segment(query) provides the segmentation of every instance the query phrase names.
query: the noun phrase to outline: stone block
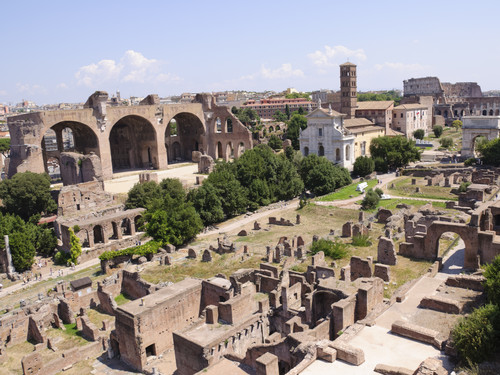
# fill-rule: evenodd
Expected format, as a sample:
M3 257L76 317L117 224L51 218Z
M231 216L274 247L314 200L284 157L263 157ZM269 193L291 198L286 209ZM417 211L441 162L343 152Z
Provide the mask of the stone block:
M360 348L356 348L348 344L337 341L334 341L330 346L337 351L337 358L353 365L358 366L364 363L365 359L364 352Z
M429 296L423 298L420 302L419 307L433 310L451 314L461 314L461 306L458 301L439 296Z
M374 370L374 372L376 372L385 375L413 375L414 371L406 368L388 365L382 364L377 364Z
M206 248L203 252L202 257L202 262L211 262L212 260L212 256L209 250L207 249Z
M256 375L279 375L279 360L277 356L269 352L267 352L256 359Z
M440 337L439 332L434 330L423 327L400 320L398 320L392 324L391 328L391 332L406 337L432 345L438 349L438 350L442 350L444 341Z
M317 349L317 358L331 363L335 361L337 357L337 351L334 349L328 346L324 347L320 346Z

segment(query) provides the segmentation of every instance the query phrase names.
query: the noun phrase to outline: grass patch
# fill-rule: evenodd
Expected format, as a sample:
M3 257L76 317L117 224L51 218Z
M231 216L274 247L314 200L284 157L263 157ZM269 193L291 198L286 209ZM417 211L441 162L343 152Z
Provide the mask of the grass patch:
M446 202L430 202L422 200L408 199L389 199L387 200L381 200L376 208L371 210L366 210L366 212L372 212L370 213L376 212L379 208L394 209L400 204L406 204L417 207L420 207L426 204L431 203L434 208L446 208ZM361 204L361 201L358 201L357 204Z
M423 178L408 177L400 177L393 182L388 189L390 194L399 196L441 200L454 201L458 201L458 196L452 193L450 188L438 186L424 186L425 182ZM415 178L417 183L416 185L411 185L411 179ZM416 187L420 187L420 192L416 193Z
M141 277L147 281L156 284L160 282L165 282L169 281L174 283L181 281L187 277L192 277L206 279L221 273L228 277L236 271L242 268L257 268L262 261L261 256L253 256L240 263L241 256L228 256L227 254L221 255L213 254L213 262L201 262L197 260L187 260L181 263L166 267L164 266L155 266L149 267L141 273Z
M124 292L122 292L114 298L114 299L118 306L122 305L128 302L133 300L129 295Z
M343 200L348 199L352 196L354 197L364 194L356 190L356 188L359 183L354 183L344 187L334 192L324 196L317 199L320 201L324 201ZM377 185L377 179L372 179L366 181L368 185L367 189L372 188Z

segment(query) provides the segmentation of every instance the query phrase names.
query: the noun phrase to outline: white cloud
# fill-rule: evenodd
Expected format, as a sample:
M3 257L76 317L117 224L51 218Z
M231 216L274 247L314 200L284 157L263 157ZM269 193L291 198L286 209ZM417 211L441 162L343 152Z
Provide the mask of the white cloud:
M303 71L299 69L294 69L290 63L284 63L279 67L275 69L271 69L266 67L262 65L260 70L256 73L240 77L240 80L254 80L258 78L271 79L281 79L293 77L303 77L304 75Z
M82 67L76 72L75 77L79 85L84 85L90 87L95 87L105 81L113 81L119 83L125 82L132 83L162 82L179 80L180 78L170 73L161 72L162 63L158 60L154 59L149 59L139 52L131 50L127 50L118 62L114 60L102 60L97 63L93 63Z
M58 89L67 89L68 87L69 86L65 83L60 83L55 87Z
M401 71L406 72L413 72L425 70L429 69L429 67L424 65L418 64L419 63L408 64L397 62L385 62L382 64L377 64L375 65L375 69L379 71L385 69Z
M323 50L318 50L312 53L308 54L309 59L311 60L313 64L317 66L322 68L332 66L336 66L341 63L346 59L352 58L356 60L362 61L366 59L366 55L363 49L352 50L344 46L340 45L331 47L332 46L325 45Z
M0 96L7 96L7 91L5 90L0 90Z
M41 86L37 84L17 83L16 84L16 88L19 93L33 95L39 93L47 93L46 89Z

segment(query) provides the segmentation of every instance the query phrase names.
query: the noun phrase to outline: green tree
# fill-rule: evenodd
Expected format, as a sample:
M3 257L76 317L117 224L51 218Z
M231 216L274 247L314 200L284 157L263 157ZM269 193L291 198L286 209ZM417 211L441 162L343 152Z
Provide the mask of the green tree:
M422 129L418 129L413 132L413 137L416 139L422 140L423 139L425 135L425 131Z
M356 159L353 167L353 171L354 175L357 175L361 177L365 177L373 172L375 168L375 164L374 160L369 157L365 156L361 156Z
M290 109L288 104L286 104L285 109L285 115L286 115L288 120L290 120L290 118L291 114Z
M443 131L443 127L439 125L435 125L433 128L433 132L436 138L438 138L442 135Z
M386 165L388 169L398 168L407 165L408 163L420 160L420 150L415 146L415 142L409 140L402 136L390 137L384 136L373 139L370 146L370 153L375 162L375 167L377 171L381 171L382 166Z
M462 128L463 124L461 120L454 120L451 125L457 132L460 128Z
M368 189L362 201L361 205L363 210L370 210L376 208L380 200L380 196L372 189Z
M0 138L0 153L2 153L4 157L7 157L10 150L10 146L11 142L10 138Z
M34 257L36 253L35 247L33 241L33 235L26 231L16 231L9 235L9 243L11 251L13 265L17 272L22 272L26 270L30 269L34 261Z
M248 206L247 193L236 176L236 165L223 162L217 164L214 171L208 176L207 181L212 184L217 190L218 195L221 197L224 214L226 218L232 217L245 212ZM240 159L246 156L251 151L249 150L244 153Z
M294 147L289 146L285 148L285 153L286 157L289 161L293 161L295 152L293 148Z
M495 139L488 142L484 143L477 142L477 149L481 155L481 158L484 164L496 166L500 165L500 138Z
M203 224L201 218L190 203L185 203L176 207L165 209L158 209L154 211L148 211L145 216L147 222L146 233L163 246L167 244L172 244L177 246L181 245L194 238L199 231L203 228Z
M46 174L38 174L30 172L16 173L11 179L5 180L0 182L0 197L7 212L15 214L26 220L35 214L50 213L57 209L57 204L52 198L50 191L50 177Z
M304 115L305 112L302 106L299 106L298 113L298 114L303 115Z
M278 110L277 110L273 116L274 120L280 122L286 122L288 120L286 114Z
M297 169L292 162L282 155L278 155L277 159L276 176L277 184L273 184L274 188L274 195L277 200L289 200L299 195L304 190L304 184L298 173Z
M198 213L205 226L223 221L224 217L224 213L222 205L222 199L218 194L217 189L210 183L205 181L201 187L191 190L188 194L188 200L192 202L195 209Z
M273 134L274 135L271 135L269 139L268 144L273 150L278 150L282 149L283 145L283 141L277 136Z
M152 202L161 198L162 194L162 190L156 182L152 181L147 182L135 184L132 188L128 193L128 197L125 206L127 209L131 209L140 207L145 208Z
M444 137L439 140L441 146L445 148L449 148L453 146L453 138L451 137Z
M349 173L347 169L336 166L323 157L319 157L320 162L311 169L307 174L304 183L305 187L310 190L316 195L323 195L332 192L336 189L352 182Z
M78 263L78 259L82 252L82 249L79 238L76 236L72 228L69 228L70 240L70 252L69 261L74 264L76 265Z
M49 228L45 225L41 225L39 226L35 226L36 230L35 248L38 253L47 256L51 256L56 248L57 244L57 238L53 229Z
M497 255L491 263L485 266L485 271L483 275L486 279L485 284L484 282L485 289L489 302L500 306L500 255Z
M296 150L300 150L299 139L300 130L305 130L307 127L307 119L305 116L298 114L294 114L291 118L288 126L287 133L286 137L292 142L292 147Z
M500 306L493 304L488 304L475 310L469 315L460 319L454 328L451 333L455 347L459 356L464 363L479 363L489 358L499 348L500 336Z

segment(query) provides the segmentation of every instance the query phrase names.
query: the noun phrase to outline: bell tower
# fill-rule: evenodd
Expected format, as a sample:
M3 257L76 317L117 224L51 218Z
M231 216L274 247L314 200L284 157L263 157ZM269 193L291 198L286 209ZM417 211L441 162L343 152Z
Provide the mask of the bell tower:
M357 86L356 69L356 65L347 61L346 63L340 65L340 75L341 97L341 108L340 112L347 115L346 119L347 118L355 118L355 110L357 106Z

